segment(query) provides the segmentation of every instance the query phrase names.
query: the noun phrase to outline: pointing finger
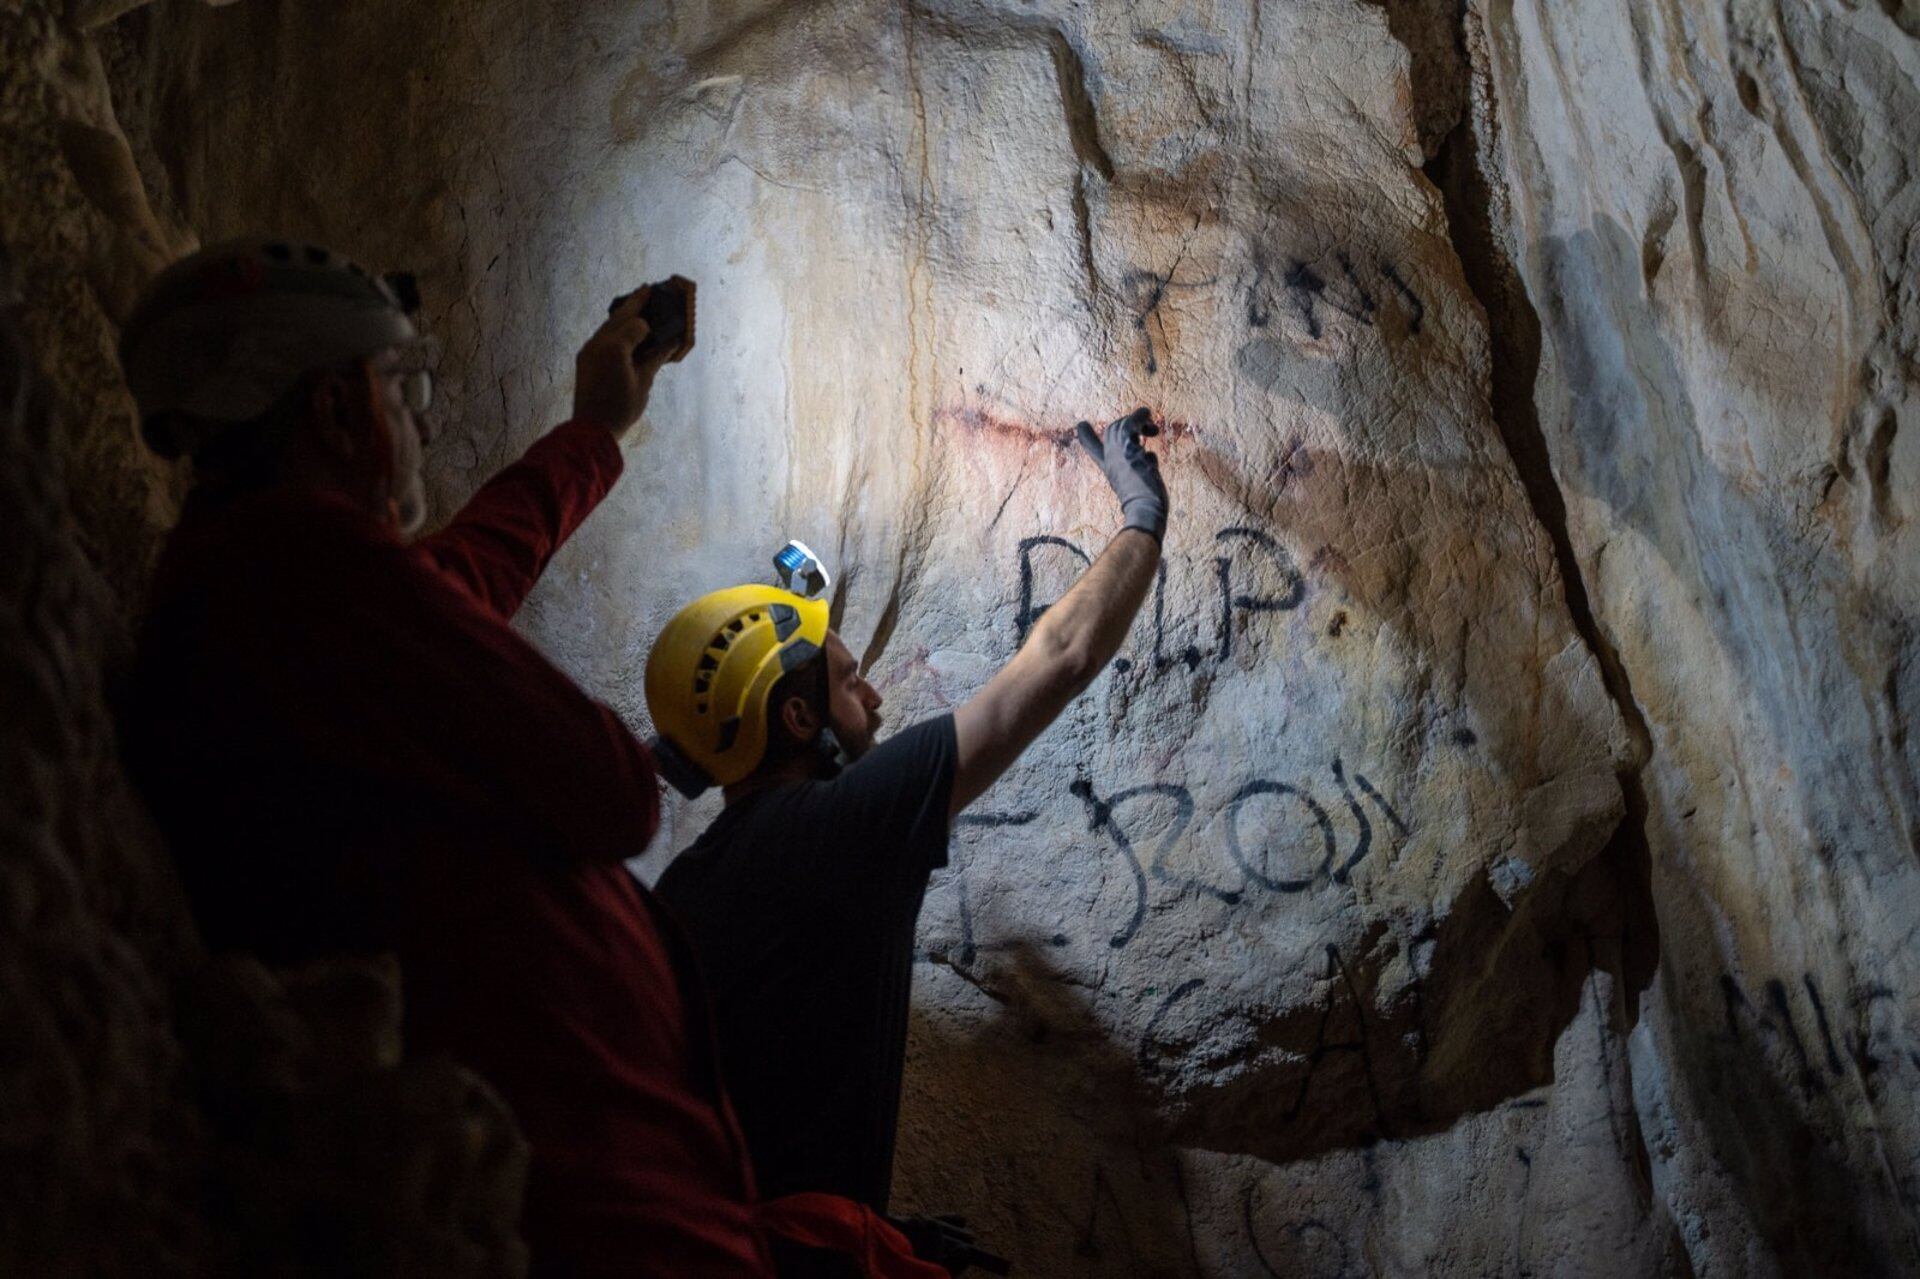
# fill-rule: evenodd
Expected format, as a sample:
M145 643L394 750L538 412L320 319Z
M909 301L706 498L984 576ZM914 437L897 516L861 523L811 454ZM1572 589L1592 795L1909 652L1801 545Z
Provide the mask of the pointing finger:
M1090 422L1083 420L1076 425L1075 432L1077 440L1083 448L1097 463L1104 465L1104 448Z

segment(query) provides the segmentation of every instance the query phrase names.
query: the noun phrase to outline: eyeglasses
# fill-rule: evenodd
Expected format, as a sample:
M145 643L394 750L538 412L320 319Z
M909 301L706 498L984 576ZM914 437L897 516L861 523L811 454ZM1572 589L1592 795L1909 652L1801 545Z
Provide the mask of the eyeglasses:
M432 370L419 369L401 373L399 385L403 401L411 413L424 414L432 407L434 384Z
M423 337L398 348L394 366L386 372L388 376L395 378L404 404L413 414L424 414L432 407L434 396L434 372L439 356L439 345L432 339Z

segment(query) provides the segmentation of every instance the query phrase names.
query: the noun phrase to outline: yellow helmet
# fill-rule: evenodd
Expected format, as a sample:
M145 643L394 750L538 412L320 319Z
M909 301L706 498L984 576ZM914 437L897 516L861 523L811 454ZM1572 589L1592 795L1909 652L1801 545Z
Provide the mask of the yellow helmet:
M744 585L709 593L681 610L664 628L651 649L645 672L645 697L659 736L654 745L663 777L684 793L695 796L711 785L728 785L747 777L762 762L768 741L767 704L775 682L823 652L831 610L825 599L809 599L772 585Z

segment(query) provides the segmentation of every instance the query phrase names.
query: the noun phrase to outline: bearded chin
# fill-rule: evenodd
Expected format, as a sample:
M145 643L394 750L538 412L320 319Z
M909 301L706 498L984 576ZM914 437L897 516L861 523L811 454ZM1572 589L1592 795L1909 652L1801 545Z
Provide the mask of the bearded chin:
M877 720L869 720L863 732L841 734L842 748L846 753L849 760L857 760L865 756L877 743L877 735L880 725Z

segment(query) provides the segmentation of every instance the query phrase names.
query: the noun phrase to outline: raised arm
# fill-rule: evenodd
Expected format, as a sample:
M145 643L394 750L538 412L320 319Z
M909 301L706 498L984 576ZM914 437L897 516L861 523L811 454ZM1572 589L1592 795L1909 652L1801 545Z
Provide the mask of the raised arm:
M693 284L681 280L687 299L688 323L686 338L671 348L646 343L651 330L642 315L650 290L645 287L619 302L577 356L573 420L539 440L522 458L485 484L445 528L417 543L444 571L457 577L498 616L510 619L535 584L552 556L606 495L623 470L619 446L645 411L654 377L665 363L680 360L693 348Z
M558 549L607 494L622 471L623 462L617 442L599 425L572 421L543 436L520 459L488 480L445 527L415 543L445 573L457 578L499 618L511 619Z
M1107 426L1104 444L1085 422L1077 428L1081 443L1100 464L1122 503L1124 526L1068 592L1039 618L1022 649L977 694L954 712L958 756L950 811L955 816L982 794L1097 676L1119 649L1154 580L1169 506L1155 456L1144 448L1141 437L1156 433L1145 408Z

